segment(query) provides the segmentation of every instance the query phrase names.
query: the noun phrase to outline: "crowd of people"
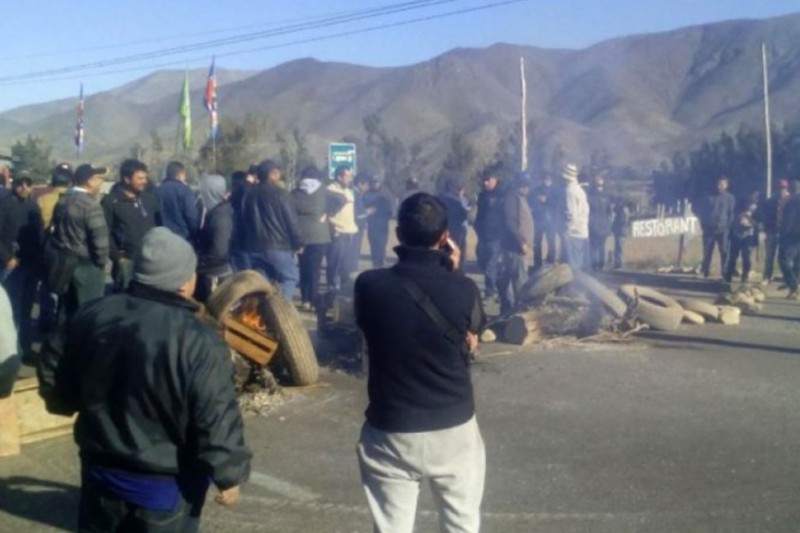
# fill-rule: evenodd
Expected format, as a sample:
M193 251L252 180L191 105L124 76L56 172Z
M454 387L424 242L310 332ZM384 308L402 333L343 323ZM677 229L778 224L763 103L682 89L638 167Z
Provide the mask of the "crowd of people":
M498 298L503 312L513 309L529 274L560 261L579 271L621 267L630 218L629 204L608 194L602 173L581 186L578 166L566 164L558 181L545 175L537 185L523 172L509 179L493 167L483 171L474 217L461 179L446 178L437 197L421 191L418 181L409 178L399 204L379 179L339 166L329 181L314 166L303 170L293 189L287 188L280 165L269 159L226 178L218 175L199 176L197 192L188 185L185 165L175 161L167 164L164 180L155 187L143 162L129 158L120 164L119 178L107 194L101 194L108 169L91 165L57 165L52 171L50 191L34 199L30 177L0 173L5 185L0 191L0 395L9 395L21 356L37 366L41 394L50 413L78 416L74 432L81 459L80 529L85 530L196 531L209 486L218 487L217 503L234 504L249 473L252 453L245 443L227 346L197 312L221 280L238 270L255 269L276 283L285 299L293 300L299 283L299 305L310 312L319 301L323 262L328 289L338 291L351 284L366 233L373 268L359 275L353 287L355 317L369 352L369 404L357 448L364 489L377 531L412 531L419 483L427 481L436 495L443 531L478 531L485 472L485 451L475 414L469 367L485 318L482 300ZM791 299L797 299L800 258L800 188L782 179L778 194L763 203L755 193L737 202L722 177L715 193L694 204L703 229L703 275L709 277L713 250L720 250L722 276L730 282L742 257L742 281L747 281L762 226L767 235L765 282L771 282L776 255ZM485 293L462 271L469 223L477 231L477 261L485 280ZM384 269L391 221L396 216L397 265ZM39 301L38 326L44 339L39 355L32 358L33 306ZM610 260L606 247L609 236L615 237Z
M711 267L714 252L718 250L720 271L724 281L731 283L738 272L742 283L749 283L753 251L759 246L762 229L765 236L764 269L762 283L768 285L774 281L776 257L782 275L788 298L794 300L800 299L798 288L798 276L800 272L800 193L800 183L784 179L779 181L777 194L762 202L759 192L752 192L737 199L729 190L729 179L723 176L717 180L717 189L715 193L702 199L696 209L701 225L703 237L703 258L700 272L706 278L710 277ZM738 263L741 257L741 269Z

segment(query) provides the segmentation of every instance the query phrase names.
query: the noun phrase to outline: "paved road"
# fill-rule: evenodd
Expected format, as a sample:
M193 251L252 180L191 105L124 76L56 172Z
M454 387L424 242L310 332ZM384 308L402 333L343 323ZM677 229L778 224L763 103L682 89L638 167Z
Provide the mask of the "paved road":
M499 344L487 348L474 373L480 420L489 454L484 520L486 532L797 532L800 524L800 304L775 298L760 317L745 317L740 327L717 326L685 327L675 334L647 334L631 345L566 345L524 350ZM209 503L204 519L205 531L333 532L370 531L370 520L359 485L353 448L365 403L364 380L346 373L327 371L322 386L289 394L288 401L265 417L247 418L247 437L256 454L253 477L240 506L230 511ZM0 531L50 531L67 529L74 522L78 473L74 445L66 438L27 446L20 457L0 460ZM637 276L639 280L684 294L713 290L711 285L691 279ZM422 490L418 531L436 531L430 495Z

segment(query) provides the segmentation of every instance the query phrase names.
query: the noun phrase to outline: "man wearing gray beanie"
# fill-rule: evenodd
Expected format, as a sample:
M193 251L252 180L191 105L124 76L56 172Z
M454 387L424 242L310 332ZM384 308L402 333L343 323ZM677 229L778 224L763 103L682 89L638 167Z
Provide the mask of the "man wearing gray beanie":
M132 283L127 291L97 300L82 306L67 325L61 337L48 341L43 349L39 371L40 392L50 413L67 415L78 414L74 432L80 450L82 478L78 528L82 531L154 530L167 522L175 526L170 531L197 531L207 489L212 482L219 491L215 501L224 506L238 501L239 487L249 476L251 453L244 443L242 421L231 378L233 372L227 348L220 336L196 316L200 306L190 299L195 288L197 259L189 243L165 228L156 227L144 234L141 247L134 255Z

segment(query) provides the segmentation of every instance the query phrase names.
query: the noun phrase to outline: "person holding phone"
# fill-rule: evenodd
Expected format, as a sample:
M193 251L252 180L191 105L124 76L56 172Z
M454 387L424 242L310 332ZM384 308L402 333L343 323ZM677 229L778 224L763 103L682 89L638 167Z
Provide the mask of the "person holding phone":
M476 418L470 371L471 353L478 345L478 334L485 321L480 292L476 283L458 271L462 250L449 238L447 212L440 199L425 193L417 193L404 200L399 210L397 233L400 244L395 250L399 260L394 267L365 271L356 279L354 308L357 323L365 337L368 354L368 384L369 404L357 448L363 486L377 532L409 532L413 530L419 485L427 481L434 493L444 531L478 532L485 471L485 449Z

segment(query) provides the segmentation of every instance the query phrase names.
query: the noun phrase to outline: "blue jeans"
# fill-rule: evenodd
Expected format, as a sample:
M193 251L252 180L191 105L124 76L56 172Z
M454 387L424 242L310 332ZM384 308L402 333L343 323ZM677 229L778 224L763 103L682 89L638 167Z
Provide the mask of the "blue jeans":
M501 268L503 253L500 240L492 240L480 239L477 244L476 253L479 266L485 277L485 294L488 298L498 293L498 282Z
M249 254L250 266L252 269L260 272L268 279L280 285L281 294L288 300L291 301L295 291L296 286L299 280L299 271L295 257L293 252L286 250L269 250L263 253L253 253Z
M575 237L567 235L564 239L567 256L567 261L571 268L576 272L582 271L584 266L585 251L587 247L588 239Z

